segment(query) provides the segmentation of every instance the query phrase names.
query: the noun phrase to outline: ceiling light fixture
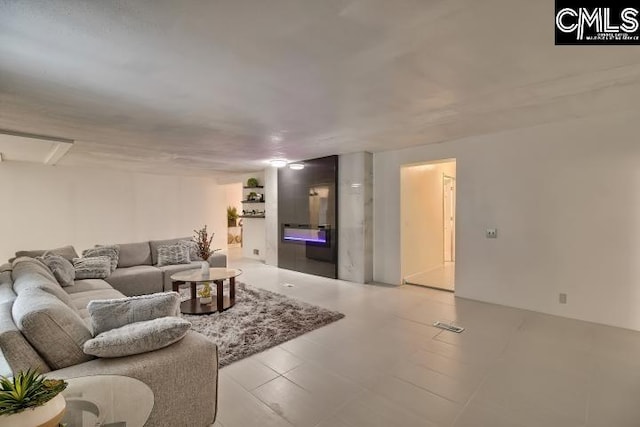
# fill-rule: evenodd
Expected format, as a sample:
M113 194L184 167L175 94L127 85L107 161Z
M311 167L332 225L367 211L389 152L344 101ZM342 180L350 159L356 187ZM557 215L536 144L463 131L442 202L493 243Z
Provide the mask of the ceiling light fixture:
M284 159L274 159L270 160L270 165L274 167L279 168L286 166L288 162Z
M304 169L305 165L302 163L292 163L288 165L290 169L295 170L300 170Z

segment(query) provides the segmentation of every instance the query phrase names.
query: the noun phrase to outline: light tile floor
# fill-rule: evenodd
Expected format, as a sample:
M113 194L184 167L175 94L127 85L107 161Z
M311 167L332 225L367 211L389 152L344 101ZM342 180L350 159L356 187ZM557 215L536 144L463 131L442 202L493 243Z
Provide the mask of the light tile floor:
M444 264L431 270L422 272L405 277L405 283L410 284L424 286L453 291L455 286L455 262L445 262Z
M449 426L460 427L640 427L640 333L522 310L457 298L451 293L409 285L397 287L356 284L312 276L266 266L257 262L231 259L230 265L244 269L240 281L345 313L344 319L231 365L220 370L218 427L284 426L317 427ZM434 320L454 321L467 329L461 334L442 331L431 326ZM282 283L293 283L295 287L285 287Z

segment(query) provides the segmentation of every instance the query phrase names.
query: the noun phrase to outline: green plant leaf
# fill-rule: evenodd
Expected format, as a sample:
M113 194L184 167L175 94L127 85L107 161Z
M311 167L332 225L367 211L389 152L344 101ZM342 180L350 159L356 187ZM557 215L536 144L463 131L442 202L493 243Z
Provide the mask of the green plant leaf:
M0 415L11 414L17 413L29 408L43 405L65 389L68 384L62 380L47 379L35 369L29 369L26 371L20 371L12 379L0 375Z

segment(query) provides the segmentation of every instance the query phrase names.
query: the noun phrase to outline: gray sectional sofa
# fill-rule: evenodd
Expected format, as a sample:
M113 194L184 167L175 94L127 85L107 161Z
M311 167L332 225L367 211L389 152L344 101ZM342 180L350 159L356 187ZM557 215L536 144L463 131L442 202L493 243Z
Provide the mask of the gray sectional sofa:
M119 244L120 252L118 264L118 268L105 280L116 289L128 296L140 295L173 290L170 276L177 272L200 267L204 261L194 261L190 264L171 265L158 267L158 246L173 244L184 239L189 241L190 237L165 240L158 240L136 243ZM226 256L222 254L213 254L207 261L211 267L226 267Z
M152 352L117 358L97 358L82 353L82 343L92 337L91 323L87 307L90 301L98 299L112 299L171 290L170 275L177 271L199 267L203 261L176 266L156 267L157 247L180 239L167 241L146 242L120 245L120 262L112 275L105 280L99 279L76 280L72 286L61 287L49 269L41 262L34 258L22 256L0 267L0 374L6 375L35 366L52 378L71 378L81 376L108 374L133 377L147 384L154 393L154 406L146 426L209 426L216 420L218 365L216 344L198 333L191 331L181 340L167 347ZM47 333L29 333L28 323L38 319ZM223 267L227 265L225 255L216 255L208 260L210 265ZM66 247L67 256L73 253Z

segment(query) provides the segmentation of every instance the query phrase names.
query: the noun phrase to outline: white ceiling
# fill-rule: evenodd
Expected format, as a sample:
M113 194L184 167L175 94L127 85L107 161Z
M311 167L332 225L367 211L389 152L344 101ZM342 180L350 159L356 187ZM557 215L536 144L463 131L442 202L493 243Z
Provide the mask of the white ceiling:
M75 1L71 0L15 1L0 1L0 129L49 135L77 141L59 164L101 164L120 168L167 173L203 173L260 169L269 157L283 157L293 160L365 150L378 151L440 142L452 139L633 108L637 110L640 91L640 52L637 47L554 46L552 1L508 0L185 0Z

